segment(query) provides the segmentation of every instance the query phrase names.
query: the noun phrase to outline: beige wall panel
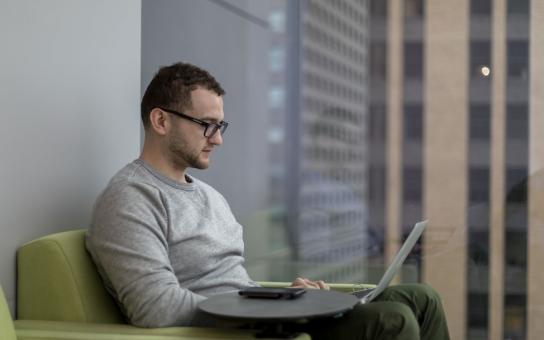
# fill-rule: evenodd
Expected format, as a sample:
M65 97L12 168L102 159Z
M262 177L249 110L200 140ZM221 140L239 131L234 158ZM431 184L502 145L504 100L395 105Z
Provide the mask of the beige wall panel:
M387 85L387 171L386 226L385 260L388 264L395 255L399 247L401 222L402 186L402 135L403 117L402 113L403 93L403 32L403 1L389 0L388 6L389 14L388 26Z
M532 175L529 182L528 257L528 296L527 300L528 322L528 340L542 339L544 332L544 295L541 290L544 285L544 168L544 136L542 132L544 125L544 23L544 0L531 0L530 34L530 53L529 58L530 68L529 119L530 123L529 140L529 170Z
M428 0L425 4L427 19L425 33L425 120L424 127L425 148L424 153L425 161L424 203L425 215L430 222L424 245L424 280L432 285L442 296L452 339L466 339L466 236L464 232L466 223L467 191L467 112L469 7L468 0L456 1L455 6L448 0Z
M488 340L503 339L504 307L504 241L505 230L504 223L505 161L505 143L506 139L505 128L505 99L506 91L505 87L506 77L506 0L495 0L493 4L492 23L492 67L491 130L491 185L490 250L489 259L490 263L489 292L489 326Z

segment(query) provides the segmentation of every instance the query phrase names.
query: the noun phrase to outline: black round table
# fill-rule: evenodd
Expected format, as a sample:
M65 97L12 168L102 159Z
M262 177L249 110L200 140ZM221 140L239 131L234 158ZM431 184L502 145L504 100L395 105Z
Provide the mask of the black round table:
M263 331L260 336L289 336L290 334L284 332L284 325L292 322L301 323L312 319L324 317L337 317L350 310L359 303L358 299L350 294L331 291L310 289L300 297L295 299L274 299L241 297L236 291L212 296L197 306L201 311L212 316L225 319L254 322Z

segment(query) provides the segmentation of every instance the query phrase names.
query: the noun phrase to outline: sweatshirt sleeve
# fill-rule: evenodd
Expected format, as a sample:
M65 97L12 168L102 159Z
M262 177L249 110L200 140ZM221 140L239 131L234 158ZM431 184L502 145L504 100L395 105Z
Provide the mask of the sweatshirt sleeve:
M168 216L159 190L147 184L126 182L110 187L95 204L92 223L86 238L86 245L96 264L106 286L132 324L143 327L159 327L192 325L197 304L206 298L181 287L169 261L167 236L168 230Z

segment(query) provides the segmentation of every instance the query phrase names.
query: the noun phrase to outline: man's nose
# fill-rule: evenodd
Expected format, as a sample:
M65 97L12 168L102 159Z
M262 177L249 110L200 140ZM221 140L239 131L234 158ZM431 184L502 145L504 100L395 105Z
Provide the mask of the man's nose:
M210 137L209 139L212 144L217 145L221 145L223 141L222 135L220 129L216 131L216 133L211 136Z

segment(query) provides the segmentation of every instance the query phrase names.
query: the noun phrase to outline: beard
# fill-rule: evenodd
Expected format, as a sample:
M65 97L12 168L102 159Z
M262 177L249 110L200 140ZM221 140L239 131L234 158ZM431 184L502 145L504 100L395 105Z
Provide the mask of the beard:
M173 163L179 167L183 168L187 168L189 167L199 169L204 169L208 168L209 164L208 160L200 158L202 152L202 148L193 144L197 143L189 143L181 134L174 132L168 137L168 149L171 155Z

